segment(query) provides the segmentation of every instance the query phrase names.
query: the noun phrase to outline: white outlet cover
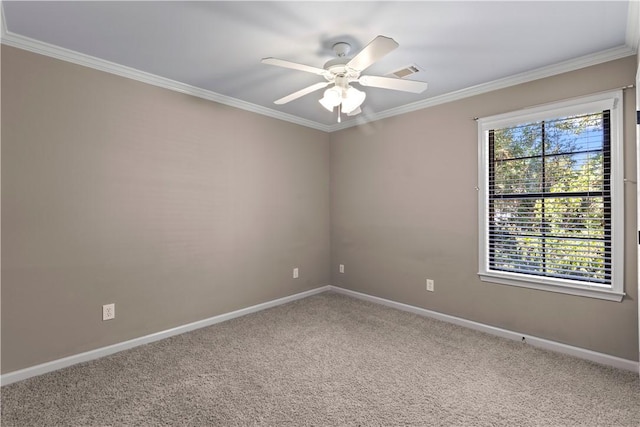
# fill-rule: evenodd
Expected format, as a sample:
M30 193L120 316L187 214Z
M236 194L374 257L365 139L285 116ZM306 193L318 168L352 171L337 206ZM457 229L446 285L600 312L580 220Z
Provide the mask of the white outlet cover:
M345 271L344 265L342 264L340 264L339 267L339 271L340 273L344 273Z
M427 291L429 291L433 292L434 290L434 280L430 279L426 279L426 287Z
M103 321L108 320L114 319L115 317L115 305L116 304L112 303L111 304L107 304L102 306L102 312L103 316L102 317Z
M293 271L293 278L298 278L299 276L299 270L298 268L294 268Z

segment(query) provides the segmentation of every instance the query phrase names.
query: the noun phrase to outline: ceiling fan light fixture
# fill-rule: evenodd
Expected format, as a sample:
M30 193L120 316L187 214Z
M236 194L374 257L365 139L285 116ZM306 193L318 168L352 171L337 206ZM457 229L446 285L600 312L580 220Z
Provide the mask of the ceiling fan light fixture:
M345 92L345 96L342 100L342 111L347 114L348 114L354 111L361 106L366 97L366 93L362 91L358 90L353 87L349 87Z
M329 111L331 111L342 102L342 97L341 90L335 86L328 89L324 92L324 96L319 100L320 104L324 107Z

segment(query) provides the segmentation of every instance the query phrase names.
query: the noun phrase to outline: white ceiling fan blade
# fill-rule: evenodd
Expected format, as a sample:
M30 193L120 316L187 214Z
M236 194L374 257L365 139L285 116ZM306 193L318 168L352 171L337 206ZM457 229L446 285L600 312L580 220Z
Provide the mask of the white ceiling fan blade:
M289 95L274 101L274 103L279 105L284 104L296 99L325 87L331 83L329 82L320 82L302 89Z
M262 63L276 66L298 70L312 73L324 76L328 72L321 68L296 63L288 61L270 57L261 60Z
M358 80L359 83L364 86L376 87L380 88L396 90L415 93L420 93L427 89L428 83L419 81L407 80L377 76L361 76Z
M347 116L354 116L360 114L362 111L360 107L357 107L356 109L348 113L347 112Z
M364 70L377 61L399 46L397 42L391 38L379 35L366 46L353 58L345 65L354 70L360 71Z

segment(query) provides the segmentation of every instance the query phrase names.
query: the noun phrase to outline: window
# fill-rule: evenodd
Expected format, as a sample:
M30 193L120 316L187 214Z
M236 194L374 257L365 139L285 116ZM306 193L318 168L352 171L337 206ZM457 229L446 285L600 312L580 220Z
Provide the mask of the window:
M623 296L623 263L622 136L622 91L617 91L492 117L479 119L480 164L479 169L480 266L479 275L483 281L620 301Z

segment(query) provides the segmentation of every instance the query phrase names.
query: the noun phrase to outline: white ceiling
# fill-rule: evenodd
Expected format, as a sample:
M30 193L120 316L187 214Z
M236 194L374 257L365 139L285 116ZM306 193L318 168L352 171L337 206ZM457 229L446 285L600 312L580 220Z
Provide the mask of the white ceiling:
M319 67L332 57L331 46L338 41L348 41L356 52L379 34L394 38L401 46L365 71L364 75L384 75L410 64L416 64L425 71L408 78L429 81L429 89L420 95L369 87L360 120L381 118L462 96L633 54L638 50L637 3L625 1L530 1L318 2L168 2L82 2L25 2L3 1L3 43L35 51L240 107L328 131L353 125L357 119L344 117L341 125L336 125L336 113L327 112L318 102L323 92L316 92L281 106L273 104L274 100L322 80L318 75L261 64L259 59L270 56Z

